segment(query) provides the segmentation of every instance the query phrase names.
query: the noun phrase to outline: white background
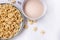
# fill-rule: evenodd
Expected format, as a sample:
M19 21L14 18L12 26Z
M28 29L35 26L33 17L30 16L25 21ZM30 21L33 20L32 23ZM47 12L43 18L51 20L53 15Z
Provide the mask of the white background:
M23 32L14 38L10 40L60 40L59 38L60 38L59 34L60 36L60 0L44 0L46 3L48 7L46 15L39 20L38 22L32 25L28 24L28 26L29 28L25 30L23 30ZM42 36L40 33L42 29L43 30L45 31L45 35ZM35 32L33 31L33 27L38 27L38 28L37 32ZM2 0L0 0L0 1L4 1ZM6 2L6 1L5 0L5 2Z

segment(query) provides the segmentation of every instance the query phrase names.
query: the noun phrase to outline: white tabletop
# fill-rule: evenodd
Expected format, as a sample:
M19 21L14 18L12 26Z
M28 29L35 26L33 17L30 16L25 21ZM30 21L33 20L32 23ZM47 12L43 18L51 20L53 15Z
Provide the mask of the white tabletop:
M32 25L28 24L28 26L29 28L25 30L23 30L23 32L14 38L10 40L60 40L59 37L60 26L59 28L60 24L60 8L59 4L60 6L59 2L60 4L59 0L44 0L46 3L48 7L46 15L43 17L36 23ZM42 29L43 30L45 31L45 35L42 36L40 33ZM33 27L38 27L38 28L37 32L35 32L33 31ZM2 0L0 0L0 1L4 1ZM23 0L21 0L21 1L22 1ZM5 0L5 2L6 2L6 1Z

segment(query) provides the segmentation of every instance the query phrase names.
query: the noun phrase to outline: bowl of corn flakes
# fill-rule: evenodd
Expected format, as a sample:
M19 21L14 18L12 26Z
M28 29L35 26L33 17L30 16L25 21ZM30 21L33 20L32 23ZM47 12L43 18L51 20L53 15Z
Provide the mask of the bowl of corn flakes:
M0 6L0 39L10 39L18 34L19 30L21 32L22 29L24 24L22 23L24 23L23 18L23 16L21 10L18 9L18 8L11 4L7 3L1 3Z

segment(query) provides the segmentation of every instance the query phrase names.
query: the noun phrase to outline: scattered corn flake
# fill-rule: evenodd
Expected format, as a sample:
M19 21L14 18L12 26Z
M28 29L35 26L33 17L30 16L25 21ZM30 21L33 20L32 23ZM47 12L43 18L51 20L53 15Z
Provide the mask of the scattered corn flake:
M36 27L34 27L33 30L34 31L36 32L38 28Z
M28 27L25 23L24 28L24 29L28 29Z
M15 1L11 1L12 3L16 3L16 0Z
M10 0L11 3L16 3L16 0Z
M31 24L37 23L35 22L37 21L29 20L27 21Z
M39 33L42 35L46 34L45 33L45 31L43 30Z

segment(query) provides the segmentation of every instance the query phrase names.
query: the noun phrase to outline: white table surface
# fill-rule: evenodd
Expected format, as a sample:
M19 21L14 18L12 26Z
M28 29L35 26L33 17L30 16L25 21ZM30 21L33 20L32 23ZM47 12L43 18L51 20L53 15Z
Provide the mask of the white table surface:
M59 38L60 26L59 28L60 24L60 5L59 7L60 3L59 0L44 0L46 3L48 7L48 9L46 15L43 17L36 23L32 25L28 24L28 26L29 28L25 30L19 35L12 39L10 40L60 40ZM42 29L43 30L46 32L45 35L42 36L40 33ZM38 27L38 28L37 32L35 32L33 31L33 27ZM3 3L3 0L0 0L0 3L2 1ZM7 2L7 0L4 1ZM23 0L21 0L21 1L22 1Z

